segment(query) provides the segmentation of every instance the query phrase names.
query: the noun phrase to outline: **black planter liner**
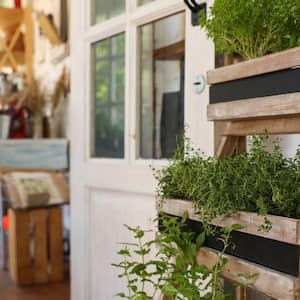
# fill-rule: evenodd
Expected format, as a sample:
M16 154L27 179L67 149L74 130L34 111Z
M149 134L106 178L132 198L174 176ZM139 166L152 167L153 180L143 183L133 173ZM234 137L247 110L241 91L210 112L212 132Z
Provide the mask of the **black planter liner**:
M293 245L244 233L243 232L233 231L231 237L231 241L236 247L227 249L226 254L228 254L271 269L293 276L298 277L299 273L298 266L300 255L299 248L297 245ZM214 236L210 236L206 237L205 246L220 251L223 249L223 244L217 239L221 234L217 234ZM190 220L187 221L187 227L183 230L199 233L203 232L203 226L201 222ZM215 227L219 233L222 228ZM160 228L161 230L161 223Z
M278 95L291 93L300 92L300 68L291 69L269 73L257 76L241 79L231 81L212 85L210 88L210 104L214 104L218 103L235 101L261 97Z

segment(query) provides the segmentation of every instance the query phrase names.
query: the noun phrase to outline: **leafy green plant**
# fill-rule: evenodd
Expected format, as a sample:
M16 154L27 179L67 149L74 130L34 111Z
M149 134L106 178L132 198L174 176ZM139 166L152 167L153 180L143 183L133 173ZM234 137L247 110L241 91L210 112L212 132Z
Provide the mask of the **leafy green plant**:
M218 260L215 266L211 270L203 265L198 265L196 260L198 251L203 245L205 240L205 236L204 232L198 235L192 232L186 230L188 214L184 214L182 219L162 214L159 218L160 230L155 239L148 241L144 241L146 232L139 227L134 228L126 226L129 231L132 232L135 242L131 243L123 243L123 248L118 253L122 258L121 262L112 265L122 270L119 278L125 279L127 283L127 292L121 292L116 295L119 297L132 300L153 300L159 292L169 299L184 300L227 300L231 299L230 295L225 295L220 279L220 275L228 261L224 257L225 250L231 246L230 237L232 231L240 229L240 225L233 225L232 227L224 229L220 239L223 243L224 247L223 251L218 253Z
M296 218L300 218L300 149L294 158L285 158L279 146L279 141L274 141L272 151L268 152L265 145L268 137L262 137L253 137L249 153L242 154L237 156L229 156L222 160L218 160L213 157L206 157L189 146L185 147L186 151L182 152L184 142L180 144L174 156L168 166L156 172L155 175L158 181L158 192L162 201L166 199L187 199L193 201L195 210L205 225L209 224L213 218L220 216L227 216L239 211L255 212L264 216L270 214ZM259 230L269 230L271 225L267 218Z
M248 59L262 56L266 54L275 52L294 47L300 45L300 0L215 0L211 10L211 16L207 21L204 16L201 19L200 26L206 29L208 36L214 40L218 52L223 52L228 54L235 53L239 54L243 57Z

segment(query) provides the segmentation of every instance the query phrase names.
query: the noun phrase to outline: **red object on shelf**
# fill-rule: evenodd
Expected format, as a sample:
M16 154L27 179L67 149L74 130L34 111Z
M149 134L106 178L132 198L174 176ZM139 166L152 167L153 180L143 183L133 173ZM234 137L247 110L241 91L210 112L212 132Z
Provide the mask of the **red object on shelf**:
M22 4L22 0L15 0L15 8L21 8Z
M8 215L4 215L6 216L3 216L2 222L3 230L7 232L8 232L9 228L9 219Z

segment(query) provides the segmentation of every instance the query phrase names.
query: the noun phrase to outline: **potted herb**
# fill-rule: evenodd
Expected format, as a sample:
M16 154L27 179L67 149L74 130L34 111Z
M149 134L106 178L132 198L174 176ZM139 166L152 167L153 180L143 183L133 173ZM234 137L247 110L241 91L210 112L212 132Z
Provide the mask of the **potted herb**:
M211 8L211 13L209 19L201 18L200 26L206 30L208 37L212 38L218 52L229 54L237 54L247 60L238 64L208 71L208 82L211 86L210 91L210 104L265 97L299 92L300 88L295 79L299 77L300 71L294 67L299 66L300 47L300 2L296 0L259 0L255 1L243 0L216 0Z
M218 52L229 54L238 54L246 59L252 59L276 52L299 46L300 44L300 3L296 0L257 0L253 1L245 0L215 0L210 12L210 16L206 21L206 18L201 18L200 26L206 30L209 37L213 39Z
M192 220L202 222L208 234L215 234L216 227L225 227L235 223L241 224L242 228L235 235L234 241L237 247L231 254L263 266L296 277L300 275L298 270L300 238L299 233L300 217L300 151L292 158L285 158L282 153L278 141L274 141L272 151L268 151L265 145L268 140L266 136L259 137L253 136L251 146L251 152L218 160L213 157L206 157L198 151L192 149L186 141L186 149L183 153L183 143L179 145L178 150L168 166L160 170L156 174L159 186L160 204L161 210L170 214L180 216L187 210ZM215 247L216 243L212 241L211 248ZM286 259L281 259L284 254Z

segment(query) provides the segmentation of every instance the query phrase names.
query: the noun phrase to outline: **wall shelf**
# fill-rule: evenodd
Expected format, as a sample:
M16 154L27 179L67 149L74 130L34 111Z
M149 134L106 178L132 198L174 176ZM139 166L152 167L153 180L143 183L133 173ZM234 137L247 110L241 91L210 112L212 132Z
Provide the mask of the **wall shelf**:
M296 47L291 49L262 57L242 62L235 64L212 70L208 71L207 78L208 84L216 84L235 80L259 75L283 70L300 66L300 47Z
M264 216L259 216L255 213L245 212L239 212L229 217L220 217L213 220L211 224L220 227L228 227L234 224L241 224L244 228L238 231L261 237L295 245L300 245L300 220L278 216L268 215L267 217L272 224L272 229L268 232L264 232L258 231L258 227L264 222ZM174 216L182 217L186 211L189 215L189 219L200 222L199 216L194 211L193 202L185 200L179 200L173 199L165 202L161 209L161 211Z

